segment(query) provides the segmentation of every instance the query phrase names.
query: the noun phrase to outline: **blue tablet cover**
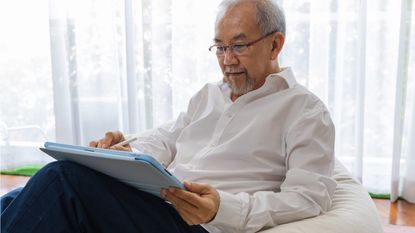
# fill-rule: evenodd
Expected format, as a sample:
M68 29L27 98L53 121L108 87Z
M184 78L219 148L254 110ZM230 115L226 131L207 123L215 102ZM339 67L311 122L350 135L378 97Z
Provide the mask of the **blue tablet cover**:
M41 150L52 157L58 160L66 160L75 162L83 165L113 177L123 182L136 188L160 197L160 192L162 188L176 187L184 189L184 185L175 177L168 172L165 168L152 157L146 154L112 150L72 145L52 142L46 142Z

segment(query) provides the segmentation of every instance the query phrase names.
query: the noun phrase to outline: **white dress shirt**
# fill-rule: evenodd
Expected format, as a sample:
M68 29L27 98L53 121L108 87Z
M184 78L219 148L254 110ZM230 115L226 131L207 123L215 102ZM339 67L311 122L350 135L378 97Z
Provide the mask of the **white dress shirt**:
M280 224L318 215L330 209L332 197L337 184L331 177L334 164L334 127L328 112L322 101L297 82L290 68L286 68L279 73L269 75L262 87L239 97L233 103L230 98L230 90L226 83L207 84L191 98L187 111L183 113L172 123L149 131L139 136L138 142L131 144L134 148L152 155L163 164L180 180L186 179L192 182L208 183L218 190L220 197L220 206L216 216L211 222L203 225L209 232L253 232Z

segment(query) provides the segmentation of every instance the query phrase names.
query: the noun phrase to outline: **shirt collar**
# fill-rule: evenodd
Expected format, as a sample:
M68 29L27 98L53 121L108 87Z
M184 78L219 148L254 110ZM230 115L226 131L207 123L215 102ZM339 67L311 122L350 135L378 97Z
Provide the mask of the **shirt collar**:
M290 88L294 87L297 83L293 72L291 68L289 67L283 67L279 73L274 73L269 75L267 79L272 79L272 77L276 77L275 76L283 78L286 82L289 88Z

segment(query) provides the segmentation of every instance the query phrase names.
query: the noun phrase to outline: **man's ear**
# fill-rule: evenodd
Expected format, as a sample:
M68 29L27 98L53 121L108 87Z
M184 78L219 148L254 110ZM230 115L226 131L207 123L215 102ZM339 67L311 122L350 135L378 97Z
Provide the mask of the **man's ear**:
M271 56L271 60L275 60L278 56L282 49L285 41L285 37L282 33L278 32L277 32L273 35L272 40L273 38L272 45Z

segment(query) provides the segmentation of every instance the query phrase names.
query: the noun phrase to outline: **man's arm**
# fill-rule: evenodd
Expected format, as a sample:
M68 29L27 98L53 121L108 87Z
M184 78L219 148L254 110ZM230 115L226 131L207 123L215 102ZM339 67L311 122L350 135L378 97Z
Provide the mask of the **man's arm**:
M176 141L185 127L192 121L193 115L197 108L201 98L203 89L193 96L189 102L188 107L186 112L183 112L174 120L157 127L137 134L138 140L124 146L113 146L117 143L125 139L121 131L107 132L103 138L95 141L91 141L89 145L92 147L120 150L131 151L137 150L141 152L147 153L156 159L166 167L173 161L176 154Z
M255 232L265 227L271 227L276 225L319 215L329 210L334 192L337 184L331 177L334 161L334 127L326 110L307 113L292 126L286 135L286 161L287 173L280 192L266 191L260 191L251 195L244 192L233 194L219 190L210 190L209 193L219 193L218 199L213 195L205 197L213 200L205 202L215 203L215 199L220 201L219 207L212 221L208 218L208 211L201 211L205 208L200 208L199 215L207 217L197 219L192 219L185 215L180 214L189 223L195 224L208 223L208 227L218 228L225 232ZM189 199L181 193L186 191L176 190L165 197L173 203L180 213L186 211L182 204ZM178 201L172 198L173 193L178 200L183 195L182 201ZM192 213L198 213L197 208Z

